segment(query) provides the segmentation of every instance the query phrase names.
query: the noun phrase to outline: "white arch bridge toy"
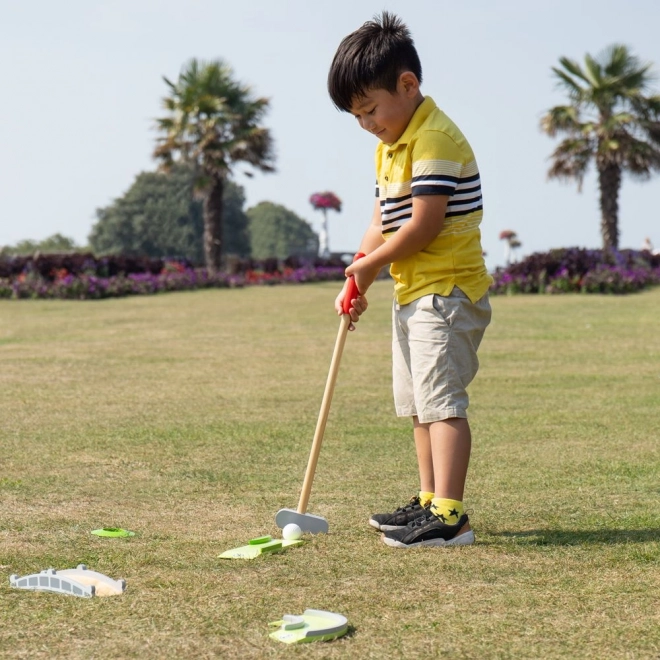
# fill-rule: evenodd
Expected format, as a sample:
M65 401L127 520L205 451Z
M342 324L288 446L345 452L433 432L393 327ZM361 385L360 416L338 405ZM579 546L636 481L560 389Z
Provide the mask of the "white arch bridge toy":
M126 583L124 579L115 580L101 573L88 569L86 565L80 563L76 568L57 571L51 568L34 574L24 576L10 575L10 587L34 591L44 591L89 598L96 596L100 597L116 595L120 595L126 590Z

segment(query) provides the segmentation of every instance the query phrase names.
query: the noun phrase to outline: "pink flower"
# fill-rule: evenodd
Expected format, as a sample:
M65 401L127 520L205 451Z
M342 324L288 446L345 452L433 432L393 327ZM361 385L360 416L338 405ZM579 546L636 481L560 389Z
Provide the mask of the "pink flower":
M327 191L320 193L315 193L310 196L309 201L315 209L332 209L337 211L341 211L341 200L332 192Z

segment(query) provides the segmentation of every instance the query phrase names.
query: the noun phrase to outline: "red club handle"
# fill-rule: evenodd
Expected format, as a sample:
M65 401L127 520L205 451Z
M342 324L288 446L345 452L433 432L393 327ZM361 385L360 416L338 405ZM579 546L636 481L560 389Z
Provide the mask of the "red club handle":
M349 314L350 310L352 307L352 300L357 298L360 294L356 284L354 276L350 276L348 280L348 285L345 296L343 300L343 314ZM353 262L367 255L363 253L359 252L354 257Z

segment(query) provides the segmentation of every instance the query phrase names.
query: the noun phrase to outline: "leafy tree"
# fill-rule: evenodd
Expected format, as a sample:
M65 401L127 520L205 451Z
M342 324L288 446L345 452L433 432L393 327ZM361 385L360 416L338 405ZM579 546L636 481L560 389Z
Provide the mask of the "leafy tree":
M155 172L144 172L138 175L128 191L106 208L97 210L97 220L88 239L96 254L113 254L129 256L172 257L186 258L195 264L203 264L203 219L202 202L193 195L195 176L193 167L184 163L171 166L169 173ZM243 188L229 181L225 191L224 220L227 230L226 249L231 253L244 257L250 254L249 237L247 231L248 218L243 211L245 200Z
M245 193L243 188L232 181L228 181L224 190L223 215L225 253L242 257L251 257L251 240L249 230L249 218L244 210L245 200ZM197 244L202 244L202 236Z
M302 219L293 212L280 205L269 202L262 202L247 210L251 240L252 257L256 259L264 259L272 257L283 259L292 256L315 257L318 250L318 237L307 222Z
M213 271L219 269L224 248L223 239L223 209L227 180L237 163L243 162L266 172L274 171L274 157L272 141L269 131L259 125L270 103L266 98L252 98L249 88L235 81L230 67L221 60L206 62L191 59L183 68L176 83L164 78L170 93L162 100L168 115L156 121L162 136L158 139L154 155L160 162L163 169L168 170L177 159L193 164L195 169L195 188L203 198L204 252L207 268Z
M579 191L589 166L594 161L599 179L602 241L605 249L617 249L619 240L618 215L618 199L623 170L640 179L648 179L653 171L660 169L660 95L650 94L649 88L652 81L651 64L642 62L623 45L612 45L597 58L586 54L583 68L578 62L565 57L560 58L561 68L553 67L553 72L568 95L569 103L551 108L541 119L541 129L553 138L559 134L567 135L552 154L552 164L548 173L548 177L577 181Z
M40 241L32 240L28 239L20 241L15 246L5 246L0 250L0 254L5 255L32 255L38 252L45 254L68 253L79 251L83 248L77 245L74 240L61 234L57 233L49 237Z

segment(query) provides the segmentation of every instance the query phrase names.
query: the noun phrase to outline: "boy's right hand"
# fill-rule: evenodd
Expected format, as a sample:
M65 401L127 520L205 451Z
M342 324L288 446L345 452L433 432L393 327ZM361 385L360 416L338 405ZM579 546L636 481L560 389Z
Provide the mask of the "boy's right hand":
M357 323L360 315L366 311L368 304L366 297L359 295L351 301L352 303L349 313L352 322L349 325L349 331L355 330L355 326L354 323ZM340 293L335 300L335 308L339 316L343 315L344 300L346 296L349 285L349 279L347 279Z

